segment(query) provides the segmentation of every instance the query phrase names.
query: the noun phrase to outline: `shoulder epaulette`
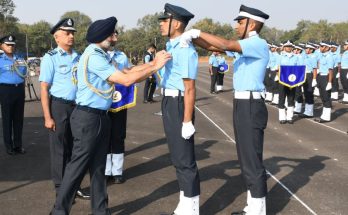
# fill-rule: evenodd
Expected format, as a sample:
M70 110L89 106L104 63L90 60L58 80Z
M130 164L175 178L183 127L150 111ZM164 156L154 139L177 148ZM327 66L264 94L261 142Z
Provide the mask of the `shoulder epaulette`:
M103 55L105 55L105 53L101 50L97 48L96 48L93 50Z
M50 54L48 55L52 56L58 53L57 51L53 49L53 50L48 51L47 54Z

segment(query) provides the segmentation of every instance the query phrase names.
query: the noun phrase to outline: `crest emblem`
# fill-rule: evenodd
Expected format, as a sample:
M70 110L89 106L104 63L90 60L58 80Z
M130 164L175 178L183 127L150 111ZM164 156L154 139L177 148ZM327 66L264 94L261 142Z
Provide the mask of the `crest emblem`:
M291 74L288 76L288 80L291 82L295 82L297 77L296 76L295 74Z
M72 26L72 20L70 19L68 19L67 24L70 26Z
M8 41L13 41L13 37L11 36L10 35L8 39L10 40Z
M117 91L114 91L113 95L112 99L113 97L113 102L117 102L121 101L122 97L122 96L121 92Z

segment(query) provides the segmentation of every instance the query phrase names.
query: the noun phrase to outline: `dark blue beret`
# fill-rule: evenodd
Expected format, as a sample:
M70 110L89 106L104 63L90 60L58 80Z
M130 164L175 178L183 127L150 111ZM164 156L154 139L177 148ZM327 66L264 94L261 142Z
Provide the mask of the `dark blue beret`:
M233 20L239 20L247 18L250 18L257 21L264 23L269 17L267 14L257 9L245 6L246 5L242 5L241 4L240 9L238 16Z
M115 32L116 25L117 23L117 19L114 17L109 17L109 18L101 20L98 20L92 23L88 28L86 38L88 42L93 43L97 43L101 42L111 35L111 34Z
M159 20L167 19L172 17L172 18L182 22L185 24L189 24L188 23L194 16L194 14L193 14L187 10L181 7L166 3L164 9L164 13L159 16Z
M69 18L65 18L61 20L60 20L56 25L51 28L50 33L53 34L58 30L72 31L76 32L76 29L74 27L74 23L73 19Z
M7 35L0 38L0 43L4 43L10 45L14 45L16 44L15 41L16 40L15 36L11 35Z

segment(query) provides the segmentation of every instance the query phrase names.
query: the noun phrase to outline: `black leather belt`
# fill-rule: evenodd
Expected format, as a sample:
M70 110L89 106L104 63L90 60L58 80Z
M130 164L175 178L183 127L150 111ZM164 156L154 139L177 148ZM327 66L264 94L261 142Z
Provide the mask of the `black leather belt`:
M67 100L62 98L56 97L51 95L51 99L54 101L56 101L66 104L71 104L75 105L75 101Z
M0 82L0 86L4 86L15 87L19 87L24 85L24 83L15 84L1 83Z
M76 109L81 110L87 112L93 113L101 115L106 115L108 111L107 110L103 110L99 109L86 106L77 105L76 108Z

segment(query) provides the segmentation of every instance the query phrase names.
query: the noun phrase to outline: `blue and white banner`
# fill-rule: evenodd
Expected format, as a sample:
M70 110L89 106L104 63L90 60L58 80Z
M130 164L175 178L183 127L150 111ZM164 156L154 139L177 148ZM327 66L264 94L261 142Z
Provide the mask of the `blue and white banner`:
M229 70L229 65L225 63L226 64L220 64L218 67L218 72L221 73L227 73Z
M113 102L109 111L113 112L117 112L121 110L130 108L135 106L136 104L137 87L134 84L128 87L118 84L115 84L115 90L113 94Z
M281 65L279 71L279 83L290 88L291 88L302 85L305 82L306 78L306 74L305 69L306 71L306 66L303 65L299 66L287 66Z

